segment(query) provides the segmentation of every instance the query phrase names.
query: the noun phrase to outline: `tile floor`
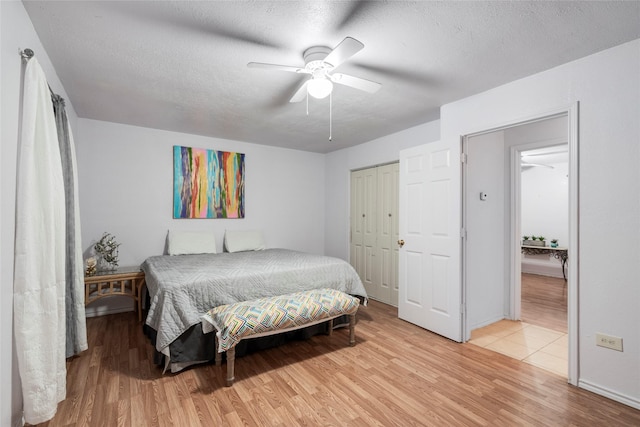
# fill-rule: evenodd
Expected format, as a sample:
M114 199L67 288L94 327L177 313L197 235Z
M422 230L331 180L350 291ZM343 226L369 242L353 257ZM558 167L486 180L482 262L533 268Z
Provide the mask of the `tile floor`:
M567 334L522 322L506 320L502 320L485 327L472 331L470 343L495 351L554 373L567 379L568 373L568 343Z

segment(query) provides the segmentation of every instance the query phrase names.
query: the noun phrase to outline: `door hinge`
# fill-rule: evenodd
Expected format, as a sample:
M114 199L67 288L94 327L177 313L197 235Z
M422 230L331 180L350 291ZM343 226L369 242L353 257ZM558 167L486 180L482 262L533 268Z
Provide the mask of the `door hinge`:
M466 239L467 235L467 232L465 228L461 228L460 233L460 237L464 239Z
M461 304L460 309L461 309L460 313L464 315L466 311L466 304Z
M461 163L466 164L467 162L467 154L463 152L462 152L460 156L460 159Z

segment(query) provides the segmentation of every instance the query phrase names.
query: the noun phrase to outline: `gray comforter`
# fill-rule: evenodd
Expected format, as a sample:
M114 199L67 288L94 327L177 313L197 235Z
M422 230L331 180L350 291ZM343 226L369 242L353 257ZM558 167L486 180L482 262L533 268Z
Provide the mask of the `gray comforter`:
M157 331L156 350L168 355L168 346L185 331L201 321L202 315L215 306L264 297L281 295L298 291L323 288L337 289L366 299L367 295L359 277L351 265L341 259L315 255L283 249L269 249L262 251L196 255L156 256L148 258L142 265L150 298L150 308L145 323Z

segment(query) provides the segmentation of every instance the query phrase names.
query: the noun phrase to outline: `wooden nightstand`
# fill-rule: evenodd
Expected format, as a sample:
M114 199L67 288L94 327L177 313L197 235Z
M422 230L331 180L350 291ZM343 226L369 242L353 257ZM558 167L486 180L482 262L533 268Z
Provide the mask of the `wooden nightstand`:
M125 267L110 271L99 271L94 275L84 277L85 289L85 306L101 298L111 296L126 296L132 298L136 303L139 321L142 321L142 290L145 284L145 276L143 271L138 267Z

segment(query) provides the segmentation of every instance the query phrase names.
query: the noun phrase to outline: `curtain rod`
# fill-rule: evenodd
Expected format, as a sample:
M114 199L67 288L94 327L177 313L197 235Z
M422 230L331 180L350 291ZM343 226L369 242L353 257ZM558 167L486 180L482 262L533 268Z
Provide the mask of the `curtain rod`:
M28 48L25 49L20 51L20 56L26 61L27 61L32 58L35 54L33 50ZM51 86L47 83L50 93L53 97L59 97L64 103L64 99L58 95L55 94L51 88Z
M20 52L21 57L26 60L27 60L31 59L35 54L34 51L28 48L21 51Z

